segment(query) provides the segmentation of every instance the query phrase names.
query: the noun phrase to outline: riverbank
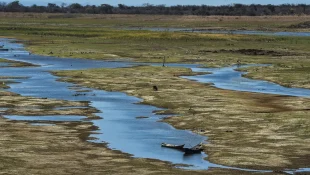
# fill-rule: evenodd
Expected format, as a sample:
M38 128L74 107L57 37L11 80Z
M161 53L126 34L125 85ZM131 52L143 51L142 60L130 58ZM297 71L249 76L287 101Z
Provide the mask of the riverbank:
M187 74L191 74L191 69L163 67L140 66L132 68L102 69L85 70L81 75L80 71L62 71L54 74L58 76L68 77L61 80L77 83L89 87L112 91L121 91L142 98L144 103L169 109L158 113L171 113L181 115L178 117L173 117L163 120L178 128L191 130L200 134L208 136L208 142L210 143L205 145L205 149L208 155L208 160L215 163L230 166L257 169L268 169L277 170L285 168L290 168L303 167L307 166L308 144L309 144L307 127L309 124L307 119L308 113L307 107L310 103L310 99L271 95L257 94L216 89L210 86L186 80L178 77L180 75ZM158 88L158 92L151 89L155 84Z
M76 71L57 74L64 76L73 76L77 79L67 79L65 80L104 90L122 91L135 96L141 97L146 103L169 109L165 113L173 113L182 115L164 120L179 128L192 130L198 133L209 136L210 144L204 146L209 155L208 159L216 163L240 167L259 169L275 169L303 167L307 166L309 138L307 127L309 123L307 119L308 113L307 107L309 103L308 99L236 92L220 90L207 86L178 78L179 75L191 74L190 70L183 69L140 67L121 69L83 71L83 75L78 75ZM34 19L25 13L25 17L2 18L1 35L14 37L23 41L32 53L61 57L119 60L124 60L131 58L137 62L162 62L163 58L168 62L175 62L198 63L215 67L234 64L267 63L285 67L293 71L301 65L291 63L302 63L305 67L309 67L309 39L301 37L250 36L242 35L179 33L140 31L125 31L112 29L106 26L112 26L117 23L103 17L80 20L82 18L42 18ZM140 25L162 25L155 21L145 21ZM307 68L296 73L301 77L308 73ZM293 85L303 80L292 77ZM152 90L153 83L160 89L157 93ZM102 21L97 25L93 25L95 21ZM287 75L278 74L285 79ZM134 21L133 17L127 24ZM253 73L261 74L260 70ZM138 25L138 20L133 23ZM129 20L124 17L123 21ZM106 25L109 21L111 25Z
M275 65L268 67L248 68L243 70L249 72L244 76L252 79L256 79L265 80L279 84L286 87L293 87L310 88L310 77L307 72L310 72L310 67L308 62L304 64L303 62L299 62L297 59L296 62L289 65L290 66L280 65L282 64Z
M160 161L154 160L133 158L117 151L113 151L102 146L83 141L83 139L93 130L91 123L71 123L57 124L57 126L33 126L23 122L13 122L0 118L1 131L0 139L2 143L0 146L1 150L0 163L1 172L5 174L64 174L130 174L134 175L138 173L141 174L179 174L183 175L190 174L196 175L201 174L216 174L220 175L231 174L239 174L250 175L255 173L231 170L215 169L211 169L206 172L198 172L182 170L174 168L170 165Z
M291 25L308 20L309 16L291 17L243 17L230 21L231 17L224 17L228 19L221 21L215 20L220 17L164 16L153 17L146 15L84 15L74 14L69 18L62 14L1 13L0 18L0 31L3 36L10 37L18 39L25 44L28 50L36 54L63 57L121 61L124 60L129 60L137 62L161 62L194 63L202 64L209 67L217 67L228 66L234 64L273 64L274 66L256 71L256 69L249 69L250 73L247 76L255 77L274 81L280 84L299 87L307 87L308 83L298 78L307 74L307 71L310 66L309 57L310 37L297 37L246 35L226 34L212 34L177 32L136 31L122 30L122 28L131 27L181 27L180 24L184 24L184 27L188 27L195 28L213 26L225 27L229 29L237 29L243 26L246 30L255 29L257 24L263 28L278 28L274 30L288 30ZM294 74L285 74L284 72L294 72Z
M90 119L96 120L93 115L97 110L88 106L88 102L54 100L44 98L24 97L10 92L0 91L0 123L1 127L0 132L0 138L1 142L0 147L1 153L0 158L1 162L0 164L1 172L7 174L38 174L50 174L54 173L61 174L100 174L104 173L111 174L200 174L254 174L250 172L242 172L234 170L216 169L214 168L207 171L190 171L178 169L169 163L156 160L133 158L130 155L107 149L104 144L96 144L87 141L94 139L90 135L95 133L97 129L89 120L79 121L48 121L19 121L6 119L4 116L35 116L44 118L46 115L79 116L86 116ZM3 60L0 62L11 63L15 62ZM8 77L0 77L4 79Z

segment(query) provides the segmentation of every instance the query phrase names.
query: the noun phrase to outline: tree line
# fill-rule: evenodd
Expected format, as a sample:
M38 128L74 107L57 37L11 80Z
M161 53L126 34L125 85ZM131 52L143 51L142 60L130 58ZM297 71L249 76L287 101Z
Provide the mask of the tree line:
M118 6L112 6L108 4L94 5L82 5L78 3L67 4L63 3L59 5L54 3L49 3L45 6L34 5L30 6L26 6L22 5L19 1L15 1L8 3L0 2L0 12L24 12L47 13L76 13L99 14L135 14L168 15L200 15L204 16L215 15L238 16L253 16L276 15L310 15L310 5L306 4L297 4L267 5L253 4L249 5L239 4L224 5L220 6L196 5L177 5L173 6L159 5L154 5L146 3L140 6L129 6L122 4L118 4Z

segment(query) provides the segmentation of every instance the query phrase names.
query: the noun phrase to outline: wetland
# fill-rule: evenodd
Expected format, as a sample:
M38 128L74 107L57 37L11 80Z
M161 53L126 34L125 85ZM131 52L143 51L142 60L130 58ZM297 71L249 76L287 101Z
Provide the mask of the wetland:
M20 25L3 20L1 30L4 36L18 38L18 42L6 40L2 40L6 48L13 49L7 52L1 52L1 57L8 59L0 70L3 79L13 81L17 83L5 82L8 89L2 93L15 95L20 98L3 98L3 125L11 127L15 124L22 127L13 130L18 135L23 129L38 133L43 145L47 144L45 139L53 137L59 145L62 139L70 139L61 148L70 146L77 158L53 156L57 159L65 159L69 163L69 167L62 167L58 170L63 173L81 162L79 173L91 170L86 166L95 161L114 160L100 170L100 165L94 165L93 172L108 172L121 174L134 167L135 172L173 174L184 173L237 174L241 172L245 174L255 173L248 170L258 170L262 173L291 173L295 170L306 171L309 166L309 117L309 108L308 89L307 74L309 52L307 48L310 42L308 37L282 36L253 36L234 34L212 34L177 32L127 31L109 28L111 24L90 29L81 26L89 26L81 17L80 23L73 23L76 19L55 19L47 20L47 25L40 25L40 18L36 19L22 15ZM174 143L181 142L189 145L204 141L205 154L184 159L180 153L161 149L160 142L170 142ZM240 86L255 86L250 81L257 82L261 79L271 81L285 86L278 86L275 92L267 94L268 85L260 91L234 89L229 86L217 88L217 84L208 78L213 76L219 82L233 81ZM17 156L11 158L21 165L36 165L25 160L19 150L12 150ZM228 50L241 50L243 49L255 49L269 54L246 54ZM236 71L232 65L239 64L269 64L260 66L240 66L238 71L248 71L247 75ZM27 156L37 156L46 152L35 147ZM68 26L55 26L55 21L60 20L77 27L73 29ZM285 92L277 93L279 87L290 90L295 88L298 95ZM36 141L24 136L21 140L30 146ZM23 67L9 67L10 62L24 62ZM195 165L187 170L175 168L173 166ZM79 148L77 143L87 146L83 152L73 151ZM189 81L186 76L200 77L201 81ZM7 172L15 165L8 162L4 164ZM153 63L161 63L164 57L167 61L166 68ZM197 64L204 67L228 67L226 68L197 68ZM134 149L122 146L132 142ZM37 21L38 25L33 26L26 21ZM227 79L217 79L217 72ZM151 89L154 85L158 86L158 92ZM14 31L8 30L9 26L14 26ZM22 42L31 53L24 50ZM49 148L54 153L61 150ZM250 80L243 77L250 77L258 80ZM46 173L57 171L51 168ZM81 158L81 154L89 158ZM46 162L42 167L52 162ZM141 119L135 117L149 117ZM110 20L101 20L105 23ZM58 134L47 135L54 132ZM213 52L201 52L207 50Z

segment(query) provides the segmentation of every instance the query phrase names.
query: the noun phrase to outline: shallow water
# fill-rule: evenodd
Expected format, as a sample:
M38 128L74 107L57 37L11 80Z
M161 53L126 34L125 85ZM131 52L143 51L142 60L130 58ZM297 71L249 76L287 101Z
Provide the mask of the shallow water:
M128 63L122 62L109 62L101 61L50 57L34 55L30 55L23 48L21 44L11 43L6 40L0 40L6 47L14 49L5 53L0 53L0 57L6 58L12 60L23 61L39 65L42 67L9 68L0 68L0 74L3 76L16 76L29 77L26 79L18 79L18 84L10 84L10 91L26 96L76 101L91 101L91 105L102 112L96 114L103 119L92 120L93 124L99 127L98 133L91 136L97 138L96 143L107 142L110 148L119 150L131 154L135 157L154 158L178 164L182 164L193 165L200 169L206 169L212 164L203 160L205 154L198 155L191 157L183 157L183 153L174 150L161 148L161 143L166 142L178 144L184 143L189 147L204 141L207 138L188 131L178 130L167 124L162 122L156 122L165 116L154 115L153 111L161 109L152 106L136 104L141 101L141 99L129 96L124 93L103 91L80 87L70 83L57 81L58 77L52 75L47 71L56 70L77 70L102 67L111 68L133 66ZM67 121L69 120L80 121L85 118L81 116L71 118L67 118L58 116L4 116L12 120L19 120L35 122L36 121L40 124L44 121ZM80 90L85 91L83 96L74 96ZM146 119L135 119L140 116L150 117Z
M255 35L261 35L280 36L295 36L306 37L310 37L310 32L289 32L285 31L281 32L259 31L251 30L211 30L200 29L184 28L174 28L154 27L142 27L144 28L138 27L131 27L127 28L123 28L123 29L128 30L144 30L155 31L164 32L162 31L169 32L184 32L199 33L203 33L222 34L228 34Z
M1 63L0 61L0 67L6 67L10 65L9 63Z
M161 143L164 142L175 144L186 144L187 148L206 140L208 138L183 130L178 130L165 123L158 122L163 116L155 115L153 111L161 109L151 106L138 104L142 99L129 96L124 93L116 92L110 92L80 87L70 83L57 81L58 77L52 75L47 71L56 70L79 70L84 69L104 67L108 68L125 67L136 65L135 63L123 62L113 62L90 60L51 57L34 55L30 55L26 52L21 44L12 43L5 39L0 40L0 44L4 44L8 48L13 49L8 52L1 52L0 57L6 58L12 60L23 61L39 65L41 67L12 68L0 68L0 75L5 76L29 77L18 79L18 84L11 84L11 91L26 96L75 101L89 101L91 105L101 112L95 114L103 119L90 120L99 128L98 133L90 136L97 138L96 143L107 142L109 147L127 153L131 154L135 157L152 158L170 162L176 164L180 164L193 165L187 169L207 169L210 167L216 167L234 169L239 168L221 166L204 160L207 155L203 154L199 154L191 156L186 156L181 152L174 150L160 147ZM234 71L234 68L212 69L197 68L198 65L184 64L168 64L166 66L187 67L199 72L206 72L213 71L214 75L197 76L197 81L206 82L210 81L222 88L230 88L229 83L238 78L239 86L231 86L236 90L242 90L241 88L250 84L242 82L250 80L240 77L242 73ZM35 125L40 125L44 121L55 121L59 122L71 119L75 121L83 121L85 117L81 116L72 117L50 116L4 116L12 120L26 120L30 121ZM75 96L76 92L81 90L85 91L83 96ZM303 96L301 91L295 89L296 93L299 96ZM282 95L292 95L286 91L282 91ZM144 116L149 118L141 119L135 119L140 116ZM254 79L252 83L257 83L262 82ZM224 81L227 81L225 86L220 83ZM256 171L247 169L238 169L248 171ZM195 77L185 77L191 79ZM265 84L267 89L269 84ZM307 92L304 96L308 96ZM155 66L161 64L154 64ZM250 91L253 89L246 89ZM208 79L209 76L213 77Z
M249 65L246 66L236 66L220 68L191 68L195 72L208 72L212 74L193 76L182 76L184 78L196 81L203 83L212 83L214 87L231 90L240 91L252 92L270 94L283 95L290 96L305 97L310 98L310 89L298 88L290 88L279 85L271 82L261 80L257 80L249 79L242 76L246 74L246 72L237 71L234 69L245 67L249 67ZM268 66L266 65L251 65L254 66Z

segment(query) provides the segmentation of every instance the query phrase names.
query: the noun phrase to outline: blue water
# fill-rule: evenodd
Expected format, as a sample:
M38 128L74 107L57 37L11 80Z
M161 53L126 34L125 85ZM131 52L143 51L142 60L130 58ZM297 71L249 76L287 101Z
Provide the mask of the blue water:
M310 89L298 88L290 88L282 86L281 85L266 81L249 79L242 76L246 74L246 72L237 71L234 69L245 67L249 67L250 65L244 66L236 66L220 68L191 68L195 72L208 72L212 74L192 76L182 76L184 78L196 81L203 83L212 83L214 87L222 89L251 92L280 95L291 96L303 97L310 98ZM265 66L267 65L251 65L253 66Z
M148 105L140 105L141 99L118 92L109 92L101 90L79 87L71 83L57 81L58 77L52 75L49 71L56 70L80 70L92 68L99 68L103 67L108 68L124 67L133 66L129 63L123 62L111 62L79 59L61 58L34 55L30 55L26 52L21 44L13 43L6 40L0 40L0 44L4 44L8 48L13 49L8 52L4 52L0 53L0 57L12 60L24 61L30 63L40 65L36 67L14 68L0 68L0 75L5 76L28 77L15 80L20 83L10 84L10 91L26 96L73 101L89 101L91 106L101 111L95 114L102 118L91 120L99 129L96 134L90 136L98 139L93 142L101 143L103 142L108 143L109 148L120 150L123 152L131 154L135 157L150 158L155 158L177 164L193 165L193 168L202 169L207 169L213 164L204 160L205 154L196 155L192 157L184 157L182 152L162 148L160 143L165 142L177 144L183 143L190 147L201 142L204 142L207 138L203 136L195 134L189 131L182 130L178 130L167 124L162 122L157 122L165 115L157 115L152 111L157 111L161 109ZM9 116L5 115L6 119L36 122L40 125L45 121L49 123L52 121L58 122L63 121L84 121L85 116L70 117L60 116ZM79 96L74 95L82 90L85 95ZM142 119L135 119L140 116L145 116L150 118Z
M6 67L10 65L9 63L1 63L0 61L0 67Z
M98 139L93 142L101 143L104 142L108 143L108 148L119 150L126 153L132 154L133 157L150 158L168 161L174 164L181 164L190 165L189 169L207 169L211 167L235 169L249 171L268 172L268 170L259 170L241 169L234 167L228 167L212 163L206 160L207 155L203 154L199 154L192 156L185 156L182 152L160 147L161 143L164 142L175 144L186 144L186 147L190 147L201 142L205 142L208 138L183 130L178 130L167 124L158 121L165 116L156 115L153 111L162 110L153 106L138 104L142 100L119 92L110 92L81 87L75 88L71 87L78 87L71 83L57 81L58 77L52 75L48 71L59 70L80 70L82 74L84 69L105 67L108 68L127 67L136 65L136 63L124 62L114 62L90 60L50 57L46 56L32 55L25 51L22 45L18 44L6 39L0 39L0 45L4 44L6 48L10 48L10 52L0 52L0 57L12 60L22 61L38 65L37 67L15 68L0 68L0 75L7 76L28 77L18 79L18 84L10 84L10 91L26 96L74 101L89 101L91 106L101 111L95 114L102 119L95 119L90 121L100 129L96 133L90 136ZM186 64L167 64L167 66L186 67L198 72L212 72L212 74L190 77L183 77L205 83L207 82L214 83L214 86L225 89L254 92L308 97L310 90L294 88L286 88L272 83L256 80L251 80L241 77L245 73L234 71L235 67L215 69L202 68L198 68L198 65ZM86 116L4 116L9 119L14 120L30 121L36 125L42 124L42 121L54 122L69 121L84 121ZM85 91L83 96L74 96L81 90ZM149 118L141 119L135 119L140 116L144 116ZM161 65L159 64L152 64L155 66ZM262 90L260 86L265 86ZM306 171L307 169L298 169Z

